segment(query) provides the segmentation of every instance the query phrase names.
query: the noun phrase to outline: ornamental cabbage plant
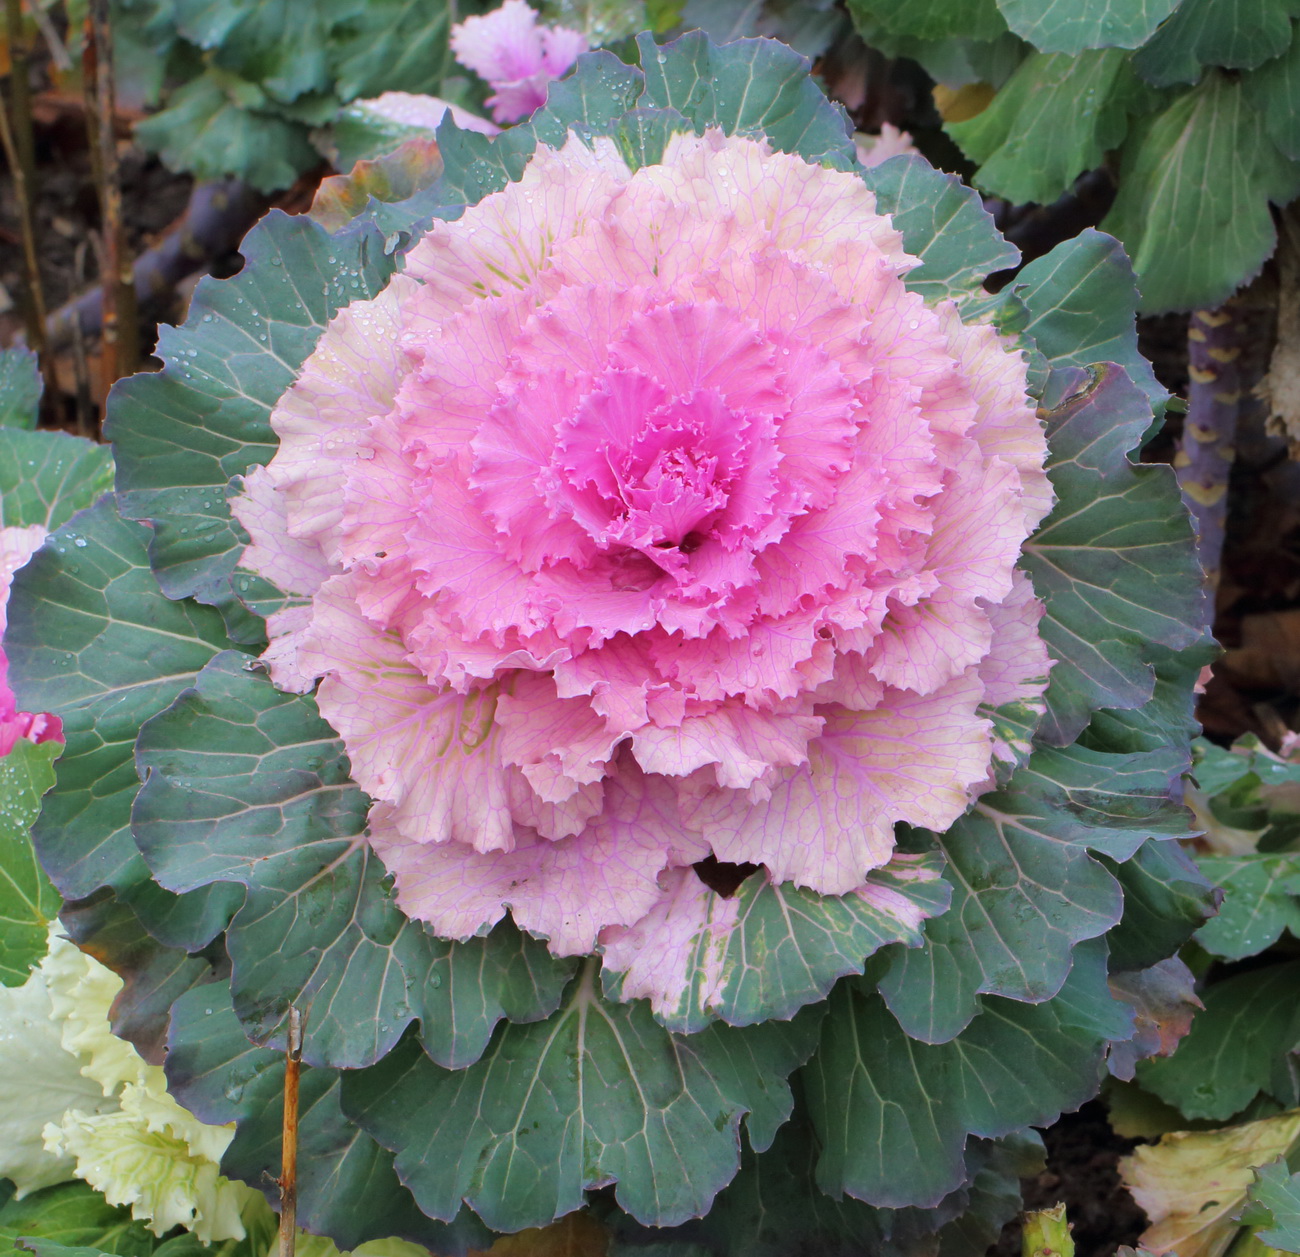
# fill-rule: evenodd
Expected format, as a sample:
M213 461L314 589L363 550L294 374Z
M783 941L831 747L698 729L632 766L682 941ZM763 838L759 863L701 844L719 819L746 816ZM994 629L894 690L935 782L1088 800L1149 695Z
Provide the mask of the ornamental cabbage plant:
M1092 231L1023 269L995 295L983 280L1018 263L971 191L907 153L866 168L803 58L767 39L716 46L698 32L661 46L640 37L640 67L586 53L530 121L493 137L439 125L440 174L400 201L371 201L342 227L274 213L248 237L240 276L199 286L187 325L162 334L163 372L120 383L110 404L117 490L57 530L16 579L6 642L19 701L60 715L68 741L33 838L84 943L113 962L133 996L118 1017L161 1055L176 1099L206 1124L237 1123L220 1171L274 1194L286 1017L305 1017L298 1221L346 1248L394 1232L450 1253L587 1208L618 1247L679 1240L719 1254L904 1250L998 1232L1044 1123L1095 1094L1106 1066L1170 1048L1139 1035L1153 970L1206 919L1209 886L1180 852L1194 680L1208 658L1190 530L1170 471L1136 458L1166 398L1135 346L1133 277L1116 241Z

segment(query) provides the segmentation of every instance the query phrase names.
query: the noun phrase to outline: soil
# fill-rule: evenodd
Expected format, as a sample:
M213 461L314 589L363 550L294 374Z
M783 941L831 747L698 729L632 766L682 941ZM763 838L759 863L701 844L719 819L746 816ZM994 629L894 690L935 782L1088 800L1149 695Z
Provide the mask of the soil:
M1111 1257L1120 1245L1135 1246L1148 1220L1121 1183L1117 1166L1119 1158L1132 1150L1138 1142L1117 1137L1107 1121L1105 1105L1094 1100L1043 1131L1048 1163L1042 1174L1022 1181L1025 1210L1040 1210L1065 1202L1078 1257ZM1006 1226L989 1257L1019 1257L1021 1250L1021 1223L1018 1218Z
M42 281L47 309L52 311L96 283L100 272L96 247L101 223L85 130L85 114L78 101L46 93L37 97L34 112L37 167L36 228ZM155 243L185 210L193 180L170 171L132 145L121 144L122 195L128 248L134 257ZM17 211L11 181L6 177L0 185L0 280L15 306L0 316L0 343L8 344L23 330L18 304L26 285ZM156 319L141 324L142 348L151 349L156 333Z

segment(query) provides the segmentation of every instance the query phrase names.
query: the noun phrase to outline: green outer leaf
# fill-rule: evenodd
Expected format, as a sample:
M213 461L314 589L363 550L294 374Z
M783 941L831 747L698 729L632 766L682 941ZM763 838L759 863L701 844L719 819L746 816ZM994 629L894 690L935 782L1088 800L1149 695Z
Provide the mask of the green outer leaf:
M310 218L271 211L240 245L247 264L232 280L200 280L183 327L162 329L157 353L166 364L160 373L140 374L118 383L110 396L106 431L114 443L121 510L125 517L153 523L150 556L160 584L169 598L192 596L211 604L231 601L230 578L246 540L230 513L225 495L231 478L270 460L278 444L268 416L335 313L351 301L371 297L385 285L395 268L373 226L361 222L332 237Z
M699 1031L717 1017L733 1025L750 1025L772 1018L788 1018L806 1004L824 999L836 979L848 973L861 973L867 957L889 943L913 946L921 944L920 921L946 911L953 888L937 875L941 862L934 856L902 857L866 876L869 898L853 895L825 897L793 884L773 885L762 871L745 879L731 900L709 892L709 919L691 941L690 981L674 1008L656 1013L656 1018L669 1029L685 1034ZM602 971L603 991L610 999L623 1000L624 975L605 967Z
M1156 86L1197 82L1204 66L1220 66L1241 70L1253 69L1285 52L1292 43L1291 17L1300 16L1300 5L1294 0L1182 0L1171 18L1134 57L1135 69Z
M1300 1174L1290 1175L1286 1159L1279 1160L1256 1171L1256 1180L1248 1194L1248 1203L1240 1218L1256 1228L1255 1235L1256 1240L1273 1248L1292 1253L1300 1252Z
M43 389L37 356L22 345L0 350L0 427L34 429L38 420L39 404Z
M1056 999L1035 1005L992 997L982 999L982 1012L957 1039L931 1046L905 1036L879 996L858 979L843 980L832 994L818 1050L803 1073L810 1113L823 1149L815 1176L820 1189L835 1198L844 1193L883 1207L933 1206L966 1181L963 1149L969 1134L993 1139L1025 1125L1043 1125L1094 1095L1107 1039L1131 1032L1131 1021L1106 991L1106 945L1100 940L1077 947L1071 973Z
M728 134L763 134L781 151L795 153L810 161L853 170L856 158L849 137L850 121L842 105L828 101L809 75L810 61L774 39L742 39L721 47L712 43L701 31L690 31L668 44L657 46L648 32L636 37L646 86L639 106L676 109L690 119L699 134L710 126L719 126Z
M1146 395L1157 416L1162 415L1169 395L1156 378L1150 362L1139 351L1136 329L1136 312L1139 296L1129 259L1117 239L1090 228L1026 265L1009 288L1024 302L1029 314L1023 330L1055 371L1085 367L1096 362L1117 362Z
M1220 802L1215 796L1239 793L1240 787L1245 787L1257 813L1257 819L1262 824L1266 818L1266 810L1255 794L1261 779L1259 770L1267 761L1256 754L1244 752L1244 740L1235 741L1232 749L1224 749L1201 736L1193 741L1194 775L1198 786L1206 796L1211 796L1212 806ZM1300 765L1286 765L1287 771L1283 780L1300 783ZM1236 814L1237 808L1233 807L1231 814Z
M71 1181L34 1192L20 1201L10 1199L0 1210L0 1253L11 1249L17 1237L26 1236L77 1247L84 1247L125 1257L146 1257L153 1252L157 1242L142 1223L133 1221L128 1207L109 1205L100 1193L82 1181Z
M644 77L636 67L628 65L608 51L583 54L573 72L550 87L545 108L534 114L528 125L531 135L519 137L520 142L528 141L524 156L530 156L538 141L559 148L567 141L570 129L585 135L608 134L615 121L635 106L644 86Z
M142 722L171 702L211 657L228 644L219 615L193 603L173 603L163 596L149 568L145 547L150 530L119 518L109 498L60 527L15 578L9 605L5 645L10 660L10 677L20 709L57 713L63 720L66 746L57 768L56 784L32 833L44 867L66 898L82 898L104 884L125 890L149 876L129 832L129 812L139 784L132 757L135 737Z
M158 882L178 894L222 879L255 886L263 862L284 862L305 849L316 873L327 866L364 830L369 800L350 780L346 752L334 731L319 715L313 697L277 691L263 672L248 670L249 657L233 650L215 655L172 705L145 724L136 745L137 770L144 784L133 810L132 831Z
M1277 241L1269 203L1286 204L1296 193L1300 180L1297 169L1277 152L1266 134L1263 116L1249 105L1241 83L1210 71L1194 90L1180 95L1164 110L1137 123L1123 151L1117 198L1101 227L1121 239L1132 257L1142 295L1143 313L1217 305L1257 274Z
M1198 866L1208 879L1223 889L1224 897L1219 913L1196 932L1196 941L1211 954L1229 959L1239 959L1261 952L1277 941L1287 929L1300 938L1300 854L1272 854L1256 852L1240 856L1202 856L1197 859Z
M1097 708L1137 708L1152 697L1155 681L1149 643L1184 649L1199 641L1203 597L1189 522L1170 467L1133 464L1129 457L1149 424L1150 409L1146 399L1120 368L1107 364L1092 370L1088 387L1046 416L1049 444L1048 473L1058 498L1055 507L1025 548L1023 563L1047 609L1040 631L1055 661L1047 694L1048 710L1038 737L1057 746L1072 743Z
M812 1178L818 1147L806 1115L798 1104L793 1118L780 1129L770 1149L760 1155L743 1148L741 1168L734 1181L722 1191L703 1221L704 1234L712 1241L707 1251L718 1254L744 1254L748 1257L857 1257L866 1252L894 1257L898 1250L890 1242L898 1229L894 1219L907 1217L909 1213L880 1210L850 1198L833 1199L818 1190Z
M1124 915L1118 927L1107 934L1112 964L1115 971L1145 969L1172 955L1214 911L1215 892L1178 843L1152 838L1130 859L1117 865L1101 857L1119 881L1124 894Z
M329 128L316 136L316 142L328 156L341 177L350 181L367 181L367 170L355 170L358 161L372 162L394 153L412 140L431 140L434 133L427 128L395 121L376 111L367 102L358 102L344 108L335 118ZM429 158L420 174L440 170L436 149L429 151ZM399 196L382 194L392 189L377 185L374 194L381 200L397 200ZM318 198L313 198L312 215L319 218ZM416 189L412 187L403 194L408 197ZM385 168L381 165L376 173L385 173Z
M512 1230L541 1225L584 1204L584 1190L613 1182L620 1207L649 1226L674 1225L703 1212L739 1168L739 1122L746 1112L749 1142L761 1151L792 1111L787 1076L811 1052L822 1009L808 1008L792 1020L739 1029L715 1024L697 1036L674 1036L657 1024L644 1003L609 1004L596 994L595 961L589 959L556 1015L533 1026L502 1026L483 1060L456 1074L442 1070L409 1041L369 1070L343 1075L343 1111L396 1152L397 1171L430 1217L451 1218L464 1199L492 1229Z
M965 121L948 123L945 128L970 159L981 165L973 181L980 187L1017 204L1029 202L1051 203L1071 189L1078 175L1099 165L1106 152L1119 146L1127 133L1129 114L1141 111L1150 93L1132 71L1128 58L1119 49L1105 49L1077 55L1036 53L1026 58L984 111Z
M1188 1118L1224 1122L1245 1108L1263 1090L1288 1109L1300 1102L1295 1079L1287 1066L1287 1054L1300 1045L1300 1008L1294 996L1300 982L1300 961L1293 961L1225 978L1201 992L1205 1010L1194 1018L1191 1029L1172 1056L1138 1062L1136 1077L1141 1086L1180 1110Z
M970 1181L963 1193L969 1201L965 1210L939 1230L939 1257L984 1257L998 1242L1004 1226L1020 1214L1024 1205L1021 1189L1022 1179L1038 1177L1046 1168L1043 1140L1039 1133L1028 1128L996 1141L972 1140L966 1149L966 1163Z
M895 949L878 989L908 1036L929 1043L946 1042L961 1032L978 1012L977 994L992 994L1037 1003L1057 995L1070 970L1074 945L1103 933L1120 920L1123 902L1117 882L1087 851L1128 859L1151 834L1184 834L1186 815L1169 807L1169 794L1178 784L1184 758L1172 749L1134 756L1098 754L1076 746L1063 751L1040 749L1006 787L982 797L972 811L936 840L947 861L945 876L954 883L953 909L924 923L925 945L914 951Z
M691 125L682 114L672 109L638 109L628 111L620 118L613 136L624 158L633 170L661 162L668 141L672 135L688 131Z
M1000 236L976 193L953 176L937 171L921 158L908 155L893 158L863 173L866 184L876 195L879 210L892 216L895 227L902 233L905 249L923 262L906 276L906 285L929 301L963 295L978 288L990 273L1016 266L1020 252Z
M1043 52L1076 55L1089 49L1110 48L1134 49L1144 44L1160 24L1179 6L1180 0L1066 0L1062 3L1045 4L1042 0L998 0L998 6L1011 30Z
M190 951L202 950L221 934L244 898L242 888L232 885L212 885L179 897L167 891L154 880L145 878L142 882L119 891L123 900L137 916L153 938L164 945Z
M48 944L48 926L58 913L62 900L37 861L28 831L40 812L42 796L53 786L55 777L53 762L63 747L57 742L34 743L20 738L8 754L0 757L0 984L17 987L25 983L32 967L44 957Z
M110 448L72 435L45 431L28 432L13 428L0 428L0 526L39 524L51 531L67 522L75 512L88 507L113 487L113 464Z
M162 886L183 894L220 882L247 887L247 897L231 922L225 943L232 962L235 1008L255 1041L282 1046L289 1005L307 1011L303 1059L315 1065L353 1067L368 1065L392 1049L411 1020L420 1019L426 1048L437 1060L459 1068L479 1058L499 1018L536 1019L551 1014L574 967L507 927L460 945L435 939L396 908L382 867L363 839L369 798L351 782L344 746L308 696L282 693L260 672L246 670L247 657L230 650L214 657L174 703L142 728L135 755L144 782L131 817L135 840Z
M836 1200L819 1191L813 1177L819 1149L795 1081L796 1107L793 1118L780 1129L771 1148L760 1155L744 1148L740 1174L718 1197L703 1222L682 1229L689 1234L706 1236L711 1254L754 1257L909 1257L937 1250L941 1257L982 1257L1003 1227L1021 1208L1020 1179L1042 1172L1043 1143L1034 1131L1018 1132L1002 1141L969 1140L965 1154L970 1181L931 1209L880 1210L847 1196ZM614 1250L629 1257L641 1250L630 1245ZM626 1234L627 1224L615 1224L616 1235Z
M174 1006L166 1062L169 1086L180 1102L207 1123L239 1122L236 1134L221 1160L222 1172L265 1192L273 1206L279 1205L275 1186L280 1174L284 1068L284 1053L249 1044L232 1009L228 984L216 983L184 993ZM331 1236L345 1251L372 1239L404 1233L440 1252L464 1251L463 1239L484 1248L491 1240L467 1215L454 1227L443 1226L421 1214L393 1171L393 1157L343 1116L339 1106L339 1073L305 1066L301 1071L298 1180L298 1223L310 1231Z
M1214 661L1222 651L1207 630L1194 647L1176 651L1152 645L1147 648L1148 658L1155 668L1156 678L1152 699L1138 708L1121 710L1105 709L1094 713L1089 725L1080 736L1080 744L1092 749L1133 753L1176 748L1183 773L1191 770L1190 738L1201 729L1193 714L1196 698L1193 688L1204 667Z
M890 34L883 24L865 13L855 1L848 5L857 32L869 46L892 58L906 57L918 62L937 83L953 89L982 82L996 89L1004 84L1021 60L1031 52L1031 47L1003 25L1002 32L993 39L976 39L958 36L930 40Z

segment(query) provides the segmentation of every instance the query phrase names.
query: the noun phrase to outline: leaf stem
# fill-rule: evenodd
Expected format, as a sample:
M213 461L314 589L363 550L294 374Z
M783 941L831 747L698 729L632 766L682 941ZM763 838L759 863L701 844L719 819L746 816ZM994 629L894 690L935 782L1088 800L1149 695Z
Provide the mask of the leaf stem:
M1075 1247L1070 1226L1066 1217L1066 1206L1062 1202L1049 1209L1027 1212L1024 1216L1022 1236L1022 1257L1074 1257Z

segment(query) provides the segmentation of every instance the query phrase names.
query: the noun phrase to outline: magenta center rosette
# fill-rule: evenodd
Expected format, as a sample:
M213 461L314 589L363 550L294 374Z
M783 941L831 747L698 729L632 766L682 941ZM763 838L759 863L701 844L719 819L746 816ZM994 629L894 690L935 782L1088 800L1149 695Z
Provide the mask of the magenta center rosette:
M660 164L631 172L610 140L538 148L521 179L427 233L385 292L340 312L271 417L282 444L272 463L251 473L234 510L253 540L242 562L294 597L271 621L266 663L280 688L309 691L346 745L355 779L371 795L370 841L394 876L400 906L446 938L482 934L507 912L561 956L601 950L615 969L698 925L701 861L762 865L769 877L831 895L870 893L865 877L892 860L897 822L943 831L994 781L995 760L1011 758L987 713L1042 697L1050 661L1036 630L1042 610L1016 561L1050 504L1043 431L1027 395L1025 361L989 324L964 324L950 301L930 306L903 284L913 259L861 180L716 131L672 138ZM654 994L652 977L624 994Z

